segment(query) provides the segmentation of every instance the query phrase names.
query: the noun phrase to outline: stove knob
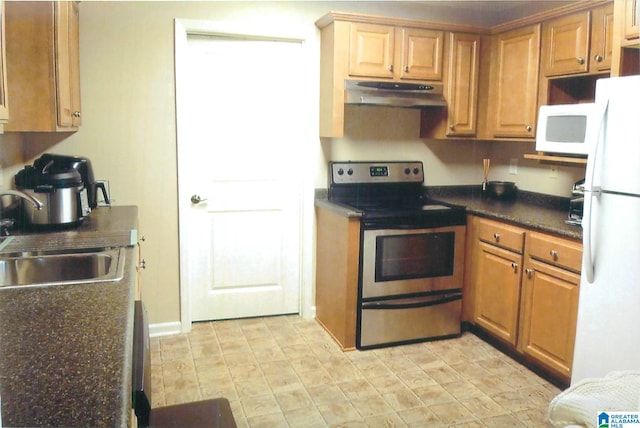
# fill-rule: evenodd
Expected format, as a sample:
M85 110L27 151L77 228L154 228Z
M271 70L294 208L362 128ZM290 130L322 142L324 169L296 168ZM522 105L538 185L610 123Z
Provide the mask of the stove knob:
M410 173L410 167L409 169L408 167L404 169L404 173L407 175L411 174Z
M341 168L339 168L338 172L337 170L338 175L342 176L344 174L344 170Z
M420 171L418 167L416 167L413 169L413 173L416 175L418 175Z
M351 168L350 167L347 171L347 173L349 176L353 175L353 169Z

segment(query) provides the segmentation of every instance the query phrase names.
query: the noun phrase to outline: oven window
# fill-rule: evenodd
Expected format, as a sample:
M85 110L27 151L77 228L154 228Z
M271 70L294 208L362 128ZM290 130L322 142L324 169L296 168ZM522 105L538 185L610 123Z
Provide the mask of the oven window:
M448 276L453 274L455 232L436 232L430 233L378 236L376 240L376 258L375 281L379 282L406 279Z

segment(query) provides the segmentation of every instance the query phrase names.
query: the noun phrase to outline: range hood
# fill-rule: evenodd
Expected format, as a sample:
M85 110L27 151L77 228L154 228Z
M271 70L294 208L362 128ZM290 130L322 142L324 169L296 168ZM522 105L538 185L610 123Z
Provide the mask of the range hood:
M345 80L345 104L372 105L411 108L434 107L441 107L446 106L446 101L443 96L443 84L424 84L384 81L369 81Z

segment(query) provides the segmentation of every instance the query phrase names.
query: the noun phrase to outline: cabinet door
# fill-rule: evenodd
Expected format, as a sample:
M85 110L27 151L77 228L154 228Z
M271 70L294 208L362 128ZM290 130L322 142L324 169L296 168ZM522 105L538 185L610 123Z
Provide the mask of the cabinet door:
M475 279L475 291L476 295L474 320L480 326L493 335L515 346L517 338L517 330L519 307L522 256L485 243L480 241L477 253L477 269Z
M537 112L538 79L540 46L540 25L535 25L500 34L496 36L494 49L495 57L491 83L495 88L495 98L489 102L493 111L493 136L498 137L520 137L531 138L535 137L535 131Z
M640 30L639 24L640 18L640 0L623 0L625 8L624 18L624 38L627 40L633 40L639 38Z
M350 31L350 49L349 72L350 76L380 77L393 78L394 64L393 66L394 54L395 32L394 27L374 24L352 23Z
M472 34L451 33L449 38L450 42L449 67L449 73L447 85L448 114L447 118L448 122L446 136L472 136L476 134L478 81L480 36Z
M402 56L401 61L402 66L399 72L400 78L404 79L427 80L442 80L442 61L444 37L444 32L440 31L435 31L413 28L404 28L398 30L402 48L398 49Z
M588 72L588 67L590 16L589 12L583 12L552 20L543 24L543 44L545 48L545 54L543 58L545 76L552 76Z
M518 349L557 372L568 379L570 378L575 338L580 275L530 259L525 267L523 282L521 329Z
M58 123L59 127L77 127L81 124L80 109L80 88L79 65L79 23L78 6L76 2L61 1L55 3L55 17L56 81L57 111Z
M607 71L611 69L611 60L613 52L613 5L607 5L594 9L592 12L591 35L589 62L589 71L594 72Z

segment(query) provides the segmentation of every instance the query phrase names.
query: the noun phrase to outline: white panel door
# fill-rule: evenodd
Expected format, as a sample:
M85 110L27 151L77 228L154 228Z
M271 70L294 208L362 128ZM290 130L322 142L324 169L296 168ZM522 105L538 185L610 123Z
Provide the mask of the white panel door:
M193 321L258 316L299 312L301 187L297 166L302 124L297 80L302 49L300 43L189 35L188 40L188 75L187 102L180 103L188 112L181 111L181 134L188 136L179 143L181 200L197 194L202 202L180 201L183 241L182 246L188 272L191 317Z

